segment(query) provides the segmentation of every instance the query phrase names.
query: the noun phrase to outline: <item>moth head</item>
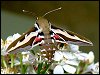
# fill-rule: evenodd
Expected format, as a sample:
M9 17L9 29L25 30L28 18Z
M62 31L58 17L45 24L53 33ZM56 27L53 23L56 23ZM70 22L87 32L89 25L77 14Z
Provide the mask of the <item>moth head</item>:
M45 31L50 28L49 25L48 20L42 17L38 17L36 21L36 23L39 29L42 29L42 31Z

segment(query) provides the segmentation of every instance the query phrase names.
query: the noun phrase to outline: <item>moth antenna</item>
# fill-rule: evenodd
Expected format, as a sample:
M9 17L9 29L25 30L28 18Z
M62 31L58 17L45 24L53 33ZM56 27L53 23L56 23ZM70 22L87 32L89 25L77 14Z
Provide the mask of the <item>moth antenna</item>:
M26 10L21 10L24 12L32 15L36 17L37 17L36 13L31 12Z
M61 9L63 7L59 7L59 8L52 10L46 13L41 17L43 17L50 13Z

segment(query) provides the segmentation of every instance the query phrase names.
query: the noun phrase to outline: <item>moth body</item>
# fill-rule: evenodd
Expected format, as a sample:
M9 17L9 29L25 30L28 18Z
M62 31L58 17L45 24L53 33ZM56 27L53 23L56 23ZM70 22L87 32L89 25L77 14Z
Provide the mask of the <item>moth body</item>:
M57 51L57 47L55 43L57 42L52 42L51 36L50 33L51 29L50 31L50 26L48 22L49 21L41 17L40 16L36 22L37 25L38 23L40 30L41 28L44 36L43 40L44 38L44 44L43 42L40 46L40 49L42 57L47 58L46 60L51 61L53 57L53 55L55 51L55 48Z

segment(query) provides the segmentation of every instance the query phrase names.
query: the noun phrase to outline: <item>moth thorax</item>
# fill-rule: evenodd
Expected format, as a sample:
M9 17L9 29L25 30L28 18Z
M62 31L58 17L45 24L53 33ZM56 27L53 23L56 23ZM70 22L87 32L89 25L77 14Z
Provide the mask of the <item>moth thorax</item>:
M41 28L44 33L49 33L50 29L50 24L49 26L48 20L42 17L38 17L37 22L39 26L40 30Z

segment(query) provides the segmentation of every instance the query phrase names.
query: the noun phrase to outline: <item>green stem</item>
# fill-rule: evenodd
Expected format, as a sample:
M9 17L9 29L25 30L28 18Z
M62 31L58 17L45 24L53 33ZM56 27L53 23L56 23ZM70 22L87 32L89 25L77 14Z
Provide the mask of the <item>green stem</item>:
M7 64L4 58L4 56L2 56L2 60L4 67L8 68L7 67Z
M10 54L11 60L11 68L13 68L14 64L14 54Z
M21 53L20 55L20 60L21 70L21 74L25 74L24 71L24 69L22 60L23 58Z
M77 69L76 74L79 74L80 70L80 66L78 66Z

